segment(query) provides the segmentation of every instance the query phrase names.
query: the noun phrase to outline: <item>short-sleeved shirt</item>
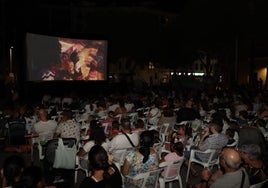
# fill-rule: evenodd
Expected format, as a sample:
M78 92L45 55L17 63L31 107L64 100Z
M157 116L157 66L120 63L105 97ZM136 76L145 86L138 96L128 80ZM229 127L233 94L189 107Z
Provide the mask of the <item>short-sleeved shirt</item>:
M208 149L215 149L216 151L214 158L217 157L223 147L227 145L228 141L228 139L226 135L221 133L217 134L213 134L208 136L204 141L204 142L199 145L199 150L204 151ZM208 155L206 154L202 154L198 153L197 156L198 157L203 161L207 161L208 159Z
M56 133L61 135L62 138L76 138L77 142L79 142L80 138L80 127L79 123L75 122L75 120L68 120L59 124L56 130Z
M149 171L154 170L158 168L159 161L158 158L157 153L151 154L150 154L148 159L144 164L143 161L143 155L138 155L138 151L131 151L131 153L130 151L126 157L126 159L131 165L128 176L129 175L132 176L134 176L139 173L143 173Z
M241 169L234 172L226 173L224 174L213 182L210 186L210 188L239 188L241 184L242 178L242 173L243 169L242 171ZM249 188L249 180L248 176L246 172L244 172L245 176L244 181L242 188Z

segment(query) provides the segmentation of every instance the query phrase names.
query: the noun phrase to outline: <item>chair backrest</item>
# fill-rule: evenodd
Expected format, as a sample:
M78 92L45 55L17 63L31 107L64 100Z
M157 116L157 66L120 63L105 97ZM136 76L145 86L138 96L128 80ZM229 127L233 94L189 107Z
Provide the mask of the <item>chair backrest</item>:
M163 145L165 143L160 142L159 143L155 143L153 146L154 149L157 153L159 158L161 158L161 156Z
M180 176L180 170L182 165L184 161L185 160L180 160L176 161L166 161L159 164L160 169L161 168L165 168L164 173L164 175L162 172L162 178L164 178L165 182L172 181L178 179L178 176Z
M266 179L261 182L256 184L250 185L250 188L260 188L264 187L264 185L267 181L268 183L268 179Z
M55 150L57 149L58 143L58 139L52 139L47 142L45 146L43 146L45 150L45 158L47 162L51 165L53 165L55 156ZM62 138L64 146L68 147L70 148L74 146L72 145L76 145L76 139L74 138Z
M131 126L132 128L135 127L136 124L138 119L138 112L132 112L134 113L130 113L126 116L128 116L131 123Z
M162 168L158 168L158 169L151 171L146 172L144 173L140 173L135 176L131 177L132 176L126 176L124 180L125 187L127 188L132 187L136 187L143 188L148 187L157 188L158 184L158 181L160 173L162 170Z
M163 123L160 127L159 133L159 137L163 143L164 142L167 141L168 134L169 128L172 126L168 123Z
M215 160L213 157L215 156L216 150L212 149L208 149L204 151L203 151L192 149L190 154L189 163L186 176L186 182L188 182L189 174L191 166L191 163L194 162L199 164L203 166L204 167L209 167L215 165L219 163L218 156ZM200 159L199 154L200 156L204 155L207 157L203 157L207 159L206 161L202 161L202 157ZM198 153L198 159L196 156Z
M26 124L23 122L13 122L8 124L8 140L9 144L14 145L18 145L25 144L26 142L25 136L26 132Z
M214 164L215 161L216 163L216 159L212 157L214 157L215 156L216 150L212 149L208 149L204 151L196 150L191 150L190 158L190 162L195 162L200 164L204 166L204 167L208 167ZM203 161L201 160L196 158L196 155L200 155L198 154L202 155L206 155L206 157L207 161Z

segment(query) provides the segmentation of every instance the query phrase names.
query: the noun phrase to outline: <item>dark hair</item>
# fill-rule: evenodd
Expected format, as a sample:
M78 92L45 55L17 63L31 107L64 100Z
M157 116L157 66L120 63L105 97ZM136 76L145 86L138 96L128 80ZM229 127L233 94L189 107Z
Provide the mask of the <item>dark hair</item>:
M110 166L108 162L108 155L106 151L102 146L98 145L94 145L90 150L88 154L89 166L89 170L93 171L96 170L104 170L103 178L105 179L109 179L110 177L110 173L109 175L108 170Z
M148 130L149 131L143 131L140 136L140 145L139 152L144 156L143 161L143 163L146 163L149 158L150 151L150 147L152 147L154 143L154 136L153 132Z
M142 119L138 119L136 124L135 127L138 128L144 128L145 126L145 124L143 120Z
M101 145L104 141L105 143L106 138L105 131L104 133L103 127L97 126L95 126L95 127L91 129L90 136L90 140L92 140L96 143L95 144Z
M235 130L232 128L228 128L226 131L226 135L231 136L229 137L233 138L235 134Z
M118 130L120 129L120 126L118 121L116 120L115 119L112 123L112 128Z
M122 130L131 130L131 123L129 119L127 118L125 118L121 120L121 126Z
M36 166L30 166L26 168L24 168L26 169L22 172L20 180L12 187L14 188L36 188L39 182L42 182L42 169L40 167Z
M12 186L16 181L16 177L20 176L20 175L22 171L25 167L25 163L24 159L20 156L16 155L12 155L5 159L4 163L3 164L3 175L5 176L7 184L7 186Z
M171 145L171 149L175 151L179 156L183 156L184 146L182 142L175 142L177 143L172 142Z
M248 154L249 159L253 161L262 159L262 155L260 146L256 144L245 144L241 146L240 151L245 153Z

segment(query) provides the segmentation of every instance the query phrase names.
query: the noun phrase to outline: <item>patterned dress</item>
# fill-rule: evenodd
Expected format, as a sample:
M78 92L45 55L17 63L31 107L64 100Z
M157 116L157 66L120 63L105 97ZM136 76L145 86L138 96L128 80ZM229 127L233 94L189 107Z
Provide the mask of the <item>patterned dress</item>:
M126 157L126 159L131 165L128 176L134 176L140 173L142 173L154 170L158 168L159 161L158 158L157 153L151 154L150 154L148 159L145 164L144 162L143 164L143 158L145 158L141 155L138 155L138 151L131 151ZM139 187L140 182L138 181L133 181L127 180L125 183L126 187L130 187L134 188L135 187ZM146 187L154 187L151 185L154 185L156 181L155 177L149 177L149 178L146 184Z

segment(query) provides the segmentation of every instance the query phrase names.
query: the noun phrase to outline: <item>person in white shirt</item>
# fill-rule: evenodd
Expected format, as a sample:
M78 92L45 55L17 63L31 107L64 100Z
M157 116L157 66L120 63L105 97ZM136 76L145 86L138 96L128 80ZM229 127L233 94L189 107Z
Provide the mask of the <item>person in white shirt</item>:
M153 126L157 125L158 122L161 116L161 110L157 107L156 107L155 103L151 103L150 108L150 110L147 116L148 120L148 124L151 125L155 125Z
M114 161L120 161L120 155L117 153L120 153L120 149L121 151L125 149L134 148L130 142L127 137L127 135L135 147L138 146L139 142L139 134L137 133L132 133L131 129L130 122L129 120L123 119L121 125L121 132L123 133L120 133L113 138L112 139L110 142L109 151L113 156L114 157Z
M57 122L53 120L49 120L48 118L48 114L46 110L44 109L39 109L38 114L39 121L38 122L34 124L34 132L38 133L39 134L39 138L41 142L46 143L47 141L52 139L55 132L57 126Z

